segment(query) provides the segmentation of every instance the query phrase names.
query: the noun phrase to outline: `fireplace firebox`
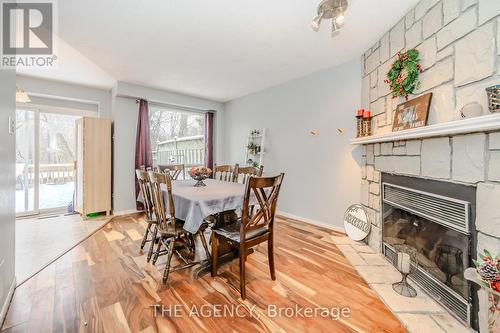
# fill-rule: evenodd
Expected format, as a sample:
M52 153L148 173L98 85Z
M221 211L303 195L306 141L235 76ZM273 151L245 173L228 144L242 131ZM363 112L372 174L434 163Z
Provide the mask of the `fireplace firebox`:
M472 286L464 277L463 273L471 264L471 258L475 257L475 187L426 179L382 174L383 222L383 253L392 262L396 262L394 246L398 244L410 245L416 249L418 266L416 272L411 279L465 324L475 327L477 320L477 300L473 297Z

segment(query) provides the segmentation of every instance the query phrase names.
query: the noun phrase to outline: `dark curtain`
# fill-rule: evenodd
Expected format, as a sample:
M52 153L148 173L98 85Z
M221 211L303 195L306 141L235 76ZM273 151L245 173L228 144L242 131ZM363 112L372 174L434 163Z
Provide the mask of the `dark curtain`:
M151 168L153 163L152 158L152 153L150 137L149 118L148 101L140 99L139 106L137 129L136 141L135 154L135 169L144 168ZM139 192L139 187L134 170L135 188L136 199ZM143 210L143 204L137 201L136 205L138 210Z
M205 113L205 166L213 170L213 160L214 140L214 132L213 134L214 126L214 113L209 111Z

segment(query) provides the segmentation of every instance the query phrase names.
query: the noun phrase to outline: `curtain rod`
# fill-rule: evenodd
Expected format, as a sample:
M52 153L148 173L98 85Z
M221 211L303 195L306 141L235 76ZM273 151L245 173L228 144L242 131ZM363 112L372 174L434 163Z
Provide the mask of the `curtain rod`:
M175 109L183 111L192 112L204 113L209 112L216 112L216 110L211 110L199 108L185 106L154 101L147 101L150 105L162 107ZM136 104L140 102L141 100L142 99L136 98Z

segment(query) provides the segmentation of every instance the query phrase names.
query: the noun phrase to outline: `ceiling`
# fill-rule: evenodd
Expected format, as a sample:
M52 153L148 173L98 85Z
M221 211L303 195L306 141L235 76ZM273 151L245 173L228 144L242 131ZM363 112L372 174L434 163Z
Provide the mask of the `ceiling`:
M396 23L419 0L351 0L346 16L346 25L339 36L331 38L329 22L325 22L317 33L310 28L310 22L315 15L319 0L151 0L147 1L127 0L59 0L59 35L62 40L59 50L60 69L49 71L20 71L24 74L101 87L110 88L116 80L184 93L223 102L255 92L319 70L337 65L358 57Z

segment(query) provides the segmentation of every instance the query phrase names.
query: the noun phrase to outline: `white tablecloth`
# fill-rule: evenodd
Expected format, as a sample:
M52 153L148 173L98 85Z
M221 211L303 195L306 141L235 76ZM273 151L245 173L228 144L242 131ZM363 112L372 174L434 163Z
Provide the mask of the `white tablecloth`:
M203 182L208 186L204 187L194 187L195 180L182 180L174 181L172 190L175 209L175 218L185 220L184 229L191 233L196 233L207 216L229 210L237 210L242 208L245 186L244 184L225 182L211 179L207 179ZM164 200L168 211L168 200Z

